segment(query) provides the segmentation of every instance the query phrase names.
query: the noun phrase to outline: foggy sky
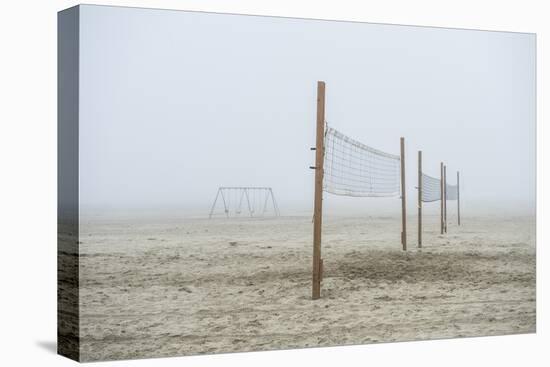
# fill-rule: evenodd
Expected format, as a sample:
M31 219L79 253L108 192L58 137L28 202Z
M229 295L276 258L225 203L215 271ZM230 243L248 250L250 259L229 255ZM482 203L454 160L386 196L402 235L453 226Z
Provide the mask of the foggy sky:
M374 148L398 155L400 135L406 138L407 193L410 212L416 208L417 150L422 149L424 173L437 177L441 160L447 164L449 184L455 182L456 169L461 171L461 197L464 208L480 208L496 204L513 208L534 208L535 199L535 34L476 31L355 23L138 9L81 5L80 26L80 195L81 208L131 209L172 207L207 213L219 186L272 186L282 214L313 207L313 166L316 113L316 81L326 81L326 119L332 127ZM398 199L347 199L324 194L327 211L346 206L399 209Z

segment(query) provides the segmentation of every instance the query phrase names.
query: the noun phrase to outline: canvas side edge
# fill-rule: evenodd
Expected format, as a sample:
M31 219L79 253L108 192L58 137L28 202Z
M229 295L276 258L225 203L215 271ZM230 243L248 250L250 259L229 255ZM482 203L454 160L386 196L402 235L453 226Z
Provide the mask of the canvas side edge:
M58 119L58 184L57 267L57 353L76 361L80 360L79 291L79 45L79 20L80 10L78 5L58 13L58 28L57 32L58 42L58 84L57 91L58 103L57 107Z

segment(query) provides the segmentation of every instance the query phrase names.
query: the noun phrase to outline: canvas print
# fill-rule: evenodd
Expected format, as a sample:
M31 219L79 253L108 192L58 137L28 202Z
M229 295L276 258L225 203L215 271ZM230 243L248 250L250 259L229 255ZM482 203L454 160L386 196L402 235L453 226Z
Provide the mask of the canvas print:
M535 245L536 120L536 38L534 34L87 5L80 5L58 13L58 352L78 362L375 343L536 332Z

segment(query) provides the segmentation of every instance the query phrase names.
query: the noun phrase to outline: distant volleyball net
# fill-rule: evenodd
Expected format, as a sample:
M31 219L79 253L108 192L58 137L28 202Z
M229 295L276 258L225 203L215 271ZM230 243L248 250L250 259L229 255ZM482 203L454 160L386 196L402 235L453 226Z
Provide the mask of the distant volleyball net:
M458 225L460 225L460 197L459 174L457 170L457 185L447 184L447 180L446 167L442 161L440 164L440 177L436 178L428 175L423 172L422 165L422 151L418 151L418 156L418 242L418 246L422 248L422 211L423 203L427 203L431 202L440 201L440 233L443 234L447 232L447 200L457 201L457 217Z
M432 177L421 172L421 198L422 202L432 202L441 200L442 195L441 194L441 180L437 178Z
M325 132L324 146L325 150L324 159L324 171L323 190L331 194L356 197L395 197L400 195L400 156L391 154L375 149L347 136L327 125Z
M445 190L446 200L458 200L458 185L454 185L446 184Z

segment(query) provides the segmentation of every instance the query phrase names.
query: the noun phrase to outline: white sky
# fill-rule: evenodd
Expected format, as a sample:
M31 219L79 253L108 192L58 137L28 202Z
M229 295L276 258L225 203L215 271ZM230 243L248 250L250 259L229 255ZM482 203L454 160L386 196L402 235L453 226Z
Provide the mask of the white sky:
M314 163L315 116L316 82L323 79L327 84L326 117L332 127L375 148L398 154L400 135L406 138L408 199L411 213L415 207L417 150L423 149L425 173L438 176L440 160L447 162L449 182L454 184L455 170L461 170L461 197L464 208L481 208L493 205L518 209L535 207L535 35L371 24L199 13L81 5L80 22L80 197L83 208L176 208L208 212L218 186L272 186L282 213L311 208L313 197L313 172L307 168ZM397 199L343 199L327 195L326 207L399 208Z

